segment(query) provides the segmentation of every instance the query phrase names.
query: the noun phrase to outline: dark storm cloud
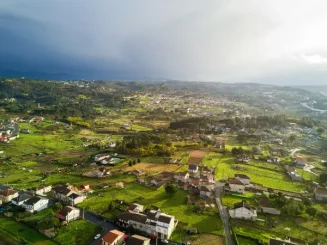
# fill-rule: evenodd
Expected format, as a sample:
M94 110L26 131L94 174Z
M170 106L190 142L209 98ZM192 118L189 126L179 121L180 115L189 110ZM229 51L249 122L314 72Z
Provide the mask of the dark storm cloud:
M19 76L34 76L50 78L125 79L152 79L163 78L236 82L243 81L247 82L252 81L283 84L300 83L323 83L327 64L326 51L327 35L323 30L327 22L325 15L327 8L325 1L316 0L314 3L305 1L241 1L209 0L205 1L187 0L169 0L161 1L139 0L99 0L95 1L81 0L2 0L0 4L0 74Z

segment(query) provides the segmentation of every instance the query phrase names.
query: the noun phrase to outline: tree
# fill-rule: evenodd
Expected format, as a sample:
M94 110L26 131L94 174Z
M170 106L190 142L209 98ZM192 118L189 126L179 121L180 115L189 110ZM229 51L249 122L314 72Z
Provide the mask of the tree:
M317 214L318 210L317 209L313 207L310 207L306 209L307 214L309 214L311 216L315 217Z
M137 160L137 163L140 163L141 161L139 157Z
M171 198L178 190L176 186L171 184L167 184L169 185L166 185L165 189L166 193L170 194Z
M134 166L136 164L136 160L134 159L132 163Z
M133 164L131 160L128 162L129 167L130 166L134 165Z
M293 134L289 136L289 140L291 143L295 143L294 142L296 139L296 135Z
M322 134L326 131L325 130L324 128L318 128L317 131L317 133L321 135Z
M306 206L311 206L312 205L312 201L308 198L304 198L303 200L303 204Z
M60 202L56 202L54 207L56 211L57 209L58 211L62 209L63 209L63 207L61 203Z
M322 173L320 176L320 181L323 182L327 182L327 173Z

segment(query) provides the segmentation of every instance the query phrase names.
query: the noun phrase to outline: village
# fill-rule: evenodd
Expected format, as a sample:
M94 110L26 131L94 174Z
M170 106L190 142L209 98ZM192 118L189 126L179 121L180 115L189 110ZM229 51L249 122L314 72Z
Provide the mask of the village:
M322 243L327 232L323 225L327 214L327 195L325 182L326 162L327 157L323 149L326 136L323 126L307 118L292 118L274 113L268 116L270 107L253 107L245 103L208 95L204 96L193 92L136 92L132 95L122 97L126 107L97 108L97 117L90 121L75 117L68 117L65 121L45 116L26 116L2 117L0 152L1 167L0 172L0 226L10 239L35 244L194 244L239 244L244 245L267 244L295 244L300 245ZM64 83L63 86L77 86L83 91L88 83ZM47 107L39 103L35 107L41 112L45 111ZM114 93L118 90L102 87L103 92ZM264 92L263 96L271 100L274 93Z

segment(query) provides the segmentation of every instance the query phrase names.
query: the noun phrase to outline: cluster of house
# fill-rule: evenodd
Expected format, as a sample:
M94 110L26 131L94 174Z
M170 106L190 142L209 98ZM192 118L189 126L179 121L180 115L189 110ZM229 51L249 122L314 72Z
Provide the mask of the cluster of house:
M127 208L125 212L121 213L116 217L116 221L117 225L125 229L128 228L132 228L136 230L147 234L147 235L156 237L160 239L169 239L171 235L178 224L178 220L174 218L176 217L161 212L160 209L147 209L142 205L136 204L138 203L134 203L129 207Z
M104 178L110 175L110 171L107 169L103 167L99 167L101 168L97 168L84 173L83 172L83 176L93 178Z
M208 167L200 167L199 165L195 164L190 164L188 168L188 172L183 172L177 173L174 175L174 179L177 184L182 184L184 189L186 190L192 188L198 189L201 198L211 198L213 195L213 191L215 187L215 185L214 170Z
M102 154L98 154L94 157L94 161L97 163L104 165L115 165L116 161L115 157L117 156L117 153L114 154L110 153L100 153Z
M43 195L49 192L51 192L52 186L50 185L43 185L38 188L34 188L24 191L22 191L16 190L9 186L0 186L0 201L2 204L11 203L17 206L23 207L27 212L33 213L37 211L41 211L47 208L52 205L52 202L50 202L50 199Z
M68 184L64 184L56 185L53 189L53 197L59 200L72 206L76 205L84 201L85 200L88 193L92 193L94 191L90 188L89 184L85 183L78 187Z
M50 185L44 185L26 190L16 190L9 186L0 185L0 204L6 204L11 203L15 205L24 208L28 212L32 213L41 211L52 206L56 202L51 198L49 198L46 196L52 192L53 197L58 200L68 205L56 214L56 217L65 222L69 222L78 219L83 216L78 208L73 206L85 200L87 193L92 193L93 191L88 184L83 184L78 187L68 184L63 185L56 185L54 188Z
M7 126L7 125L0 128L0 143L10 143L10 141L14 140L18 138L19 138L18 130L18 126Z

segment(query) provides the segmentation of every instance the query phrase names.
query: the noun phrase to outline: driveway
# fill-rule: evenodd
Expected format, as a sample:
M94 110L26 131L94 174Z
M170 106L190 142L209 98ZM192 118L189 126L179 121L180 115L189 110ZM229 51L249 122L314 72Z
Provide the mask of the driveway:
M216 200L219 211L224 227L225 233L227 244L228 245L233 245L233 243L231 237L229 225L229 216L227 208L222 205L220 197L217 197Z

